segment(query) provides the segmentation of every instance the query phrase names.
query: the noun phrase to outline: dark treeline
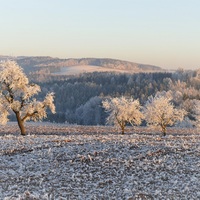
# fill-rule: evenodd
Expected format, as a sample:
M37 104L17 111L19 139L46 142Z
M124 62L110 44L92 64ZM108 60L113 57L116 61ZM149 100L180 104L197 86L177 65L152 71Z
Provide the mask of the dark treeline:
M173 79L173 73L150 73L128 74L119 74L104 72L95 72L93 73L88 73L79 75L75 77L71 77L66 80L52 80L47 82L37 83L41 86L42 90L38 97L44 97L47 92L55 92L55 97L56 115L49 114L47 120L53 122L57 122L61 123L65 122L69 123L85 125L104 125L105 123L106 114L101 106L102 100L108 97L131 96L135 99L139 99L142 105L147 100L148 96L153 95L158 91L168 90L168 85L167 78Z

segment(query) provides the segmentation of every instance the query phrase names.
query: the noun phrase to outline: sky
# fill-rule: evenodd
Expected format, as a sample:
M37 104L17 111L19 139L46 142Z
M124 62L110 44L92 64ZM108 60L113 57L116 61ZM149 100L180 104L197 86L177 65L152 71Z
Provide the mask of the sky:
M175 69L179 68L190 69L195 69L200 68L200 0L0 0L0 55L19 56L49 56L63 58L84 58L88 57L120 59L139 63L156 65L168 69Z

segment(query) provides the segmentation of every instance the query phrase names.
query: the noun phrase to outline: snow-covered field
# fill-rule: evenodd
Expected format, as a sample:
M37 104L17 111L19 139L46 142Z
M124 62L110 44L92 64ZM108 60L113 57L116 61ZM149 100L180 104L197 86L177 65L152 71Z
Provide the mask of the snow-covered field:
M24 137L19 135L18 126L14 123L10 123L5 126L0 126L0 199L74 199L78 199L82 200L87 199L125 199L129 200L138 199L200 199L200 135L196 130L190 129L169 129L167 138L162 137L156 132L147 128L128 128L126 135L121 135L118 130L112 127L71 126L45 123L26 123L28 135Z
M52 74L61 75L75 75L83 73L101 72L109 72L126 73L134 73L138 71L136 69L132 70L117 69L113 68L104 67L89 65L76 65L78 66L73 66L65 67L61 68L61 71L60 72L56 72Z

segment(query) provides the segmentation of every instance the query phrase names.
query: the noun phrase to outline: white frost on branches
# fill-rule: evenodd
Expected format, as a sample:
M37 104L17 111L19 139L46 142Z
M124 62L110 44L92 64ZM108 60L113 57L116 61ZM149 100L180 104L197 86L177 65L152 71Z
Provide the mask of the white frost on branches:
M186 82L182 82L179 80L174 83L170 82L169 87L170 87L170 91L169 91L173 97L173 101L177 103L177 104L181 104L184 100L189 99L194 99L200 95L199 90L198 90L193 87L192 86L188 87Z
M41 90L39 85L35 84L30 84L28 79L24 73L22 69L16 62L12 61L7 61L0 63L0 119L1 117L0 123L3 124L7 123L9 114L11 109L19 118L20 122L24 123L23 122L27 120L40 120L47 117L46 109L49 108L53 114L55 112L55 107L53 102L54 100L54 93L48 93L43 101L38 101L33 97L38 94Z
M164 135L166 134L166 127L174 125L176 122L181 121L183 120L186 113L186 111L182 109L176 109L172 103L171 102L172 99L170 97L158 95L153 98L154 97L150 96L145 106L144 110L145 118L148 124L149 125L155 127L160 127Z
M193 116L195 119L195 123L194 124L199 130L200 126L200 100L196 100L196 99L192 101L193 105Z
M112 99L103 101L103 106L108 113L109 111L109 115L107 119L107 123L110 124L118 125L121 127L122 131L122 133L124 133L124 129L127 124L129 123L132 125L140 125L143 118L143 114L140 111L141 107L139 101L137 100L133 100L133 98L127 98L123 97L117 98L113 98Z

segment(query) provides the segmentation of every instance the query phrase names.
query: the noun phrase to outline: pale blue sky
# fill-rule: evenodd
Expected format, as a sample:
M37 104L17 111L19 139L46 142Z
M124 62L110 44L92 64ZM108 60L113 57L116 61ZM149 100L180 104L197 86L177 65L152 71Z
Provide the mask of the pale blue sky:
M200 0L0 0L0 55L9 55L18 56L22 55L31 56L50 56L64 58L78 58L87 57L112 58L132 61L135 62L157 65L166 68L176 68L181 67L189 69L200 68Z

